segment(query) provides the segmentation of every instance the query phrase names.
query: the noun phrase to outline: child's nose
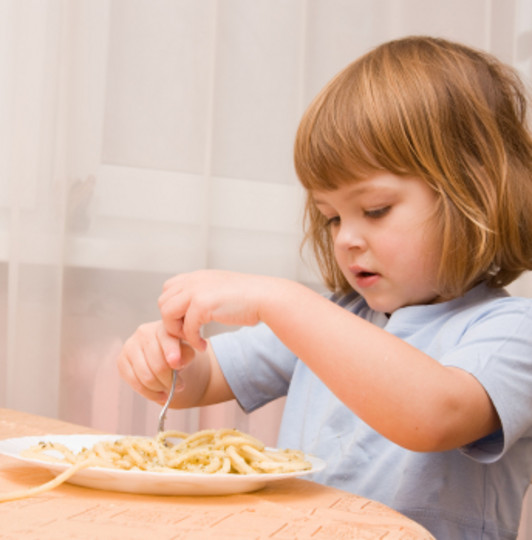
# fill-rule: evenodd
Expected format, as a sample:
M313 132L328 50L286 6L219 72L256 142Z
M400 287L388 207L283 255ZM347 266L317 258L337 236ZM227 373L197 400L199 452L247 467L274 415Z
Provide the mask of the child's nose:
M336 247L343 250L348 250L356 248L359 249L364 249L366 246L366 242L362 233L360 230L352 226L342 225L339 230L335 240Z

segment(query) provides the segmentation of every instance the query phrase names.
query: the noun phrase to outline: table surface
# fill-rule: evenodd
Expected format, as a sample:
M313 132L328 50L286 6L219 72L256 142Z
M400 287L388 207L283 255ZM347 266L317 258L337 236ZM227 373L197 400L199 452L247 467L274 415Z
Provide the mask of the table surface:
M129 540L152 538L159 540L203 540L211 538L216 540L261 539L286 540L302 539L323 540L338 539L435 540L423 527L382 504L339 490L302 479L278 480L253 493L218 496L164 496L142 495L97 490L64 483L53 490L30 498L0 503L0 540L33 538L48 540L60 538L82 540L106 539ZM33 435L87 433L97 433L93 429L31 414L0 408L0 439ZM0 493L28 488L45 482L53 478L48 471L5 455L0 455Z

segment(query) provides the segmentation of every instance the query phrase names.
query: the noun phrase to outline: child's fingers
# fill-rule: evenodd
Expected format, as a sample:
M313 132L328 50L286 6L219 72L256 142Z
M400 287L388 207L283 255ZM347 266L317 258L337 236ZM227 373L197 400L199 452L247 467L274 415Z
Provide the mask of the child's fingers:
M136 331L125 343L122 352L120 362L125 369L124 364L129 364L134 378L132 382L137 390L141 388L143 394L166 392L171 384L171 368L168 364L163 349L159 340L159 334L162 328L162 322L157 322L142 324ZM180 356L179 342L173 338L177 344L178 353Z
M142 351L140 348L125 345L117 361L118 370L123 379L137 392L146 398L160 403L164 398L165 393L162 386L158 386L158 389L154 389L147 383L145 378L146 368L142 367L145 362Z
M189 297L185 293L179 292L174 292L169 295L170 291L167 291L161 295L158 302L162 320L167 333L178 338L184 338L183 327L183 321L189 307L190 301Z
M183 316L190 301L190 296L186 291L184 287L184 276L177 276L172 279L167 281L164 285L163 290L158 299L158 306L161 311L165 310L169 312L171 308L175 310L173 317L178 319Z
M158 329L157 334L159 345L162 351L167 364L170 368L179 370L184 368L192 360L192 356L186 353L187 346L178 338L174 334L170 335L163 324L161 324ZM182 334L181 329L178 333Z
M202 324L209 321L201 321L202 311L196 304L191 304L189 296L184 293L180 293L168 297L159 303L161 313L161 317L166 331L170 336L177 337L187 341L194 348L201 351L205 350L206 344L200 334ZM171 365L176 365L171 361Z
M183 335L187 342L195 349L201 351L205 351L207 346L206 340L202 338L201 331L204 324L210 322L210 319L204 319L201 311L191 308L187 313L183 323Z

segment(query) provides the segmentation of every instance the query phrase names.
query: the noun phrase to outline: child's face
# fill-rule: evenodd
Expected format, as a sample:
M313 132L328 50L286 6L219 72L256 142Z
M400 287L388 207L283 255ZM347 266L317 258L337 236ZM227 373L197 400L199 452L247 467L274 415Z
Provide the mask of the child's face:
M364 297L370 307L378 311L390 313L403 306L438 302L436 288L440 249L440 236L436 217L437 196L424 180L413 177L400 177L388 172L378 172L369 178L344 185L333 191L316 191L312 194L318 209L327 219L334 245L335 258L342 272L351 286Z

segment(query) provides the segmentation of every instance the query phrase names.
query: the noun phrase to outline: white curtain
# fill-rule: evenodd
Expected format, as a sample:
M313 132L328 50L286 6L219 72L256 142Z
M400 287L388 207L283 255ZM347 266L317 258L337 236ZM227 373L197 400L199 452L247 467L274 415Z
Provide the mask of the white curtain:
M356 57L382 41L410 34L436 34L484 48L517 67L528 82L532 80L532 0L525 0L247 0L0 0L0 344L0 406L53 416L118 433L154 433L159 408L135 395L119 378L114 361L123 341L141 323L158 317L156 301L165 279L176 273L208 266L283 276L320 287L311 263L300 258L302 195L292 167L292 142L298 120L308 102L330 77ZM246 417L233 404L170 414L168 424L189 431L205 426L232 425L251 432L274 444L282 400ZM532 296L532 282L528 274L512 287L513 292Z

